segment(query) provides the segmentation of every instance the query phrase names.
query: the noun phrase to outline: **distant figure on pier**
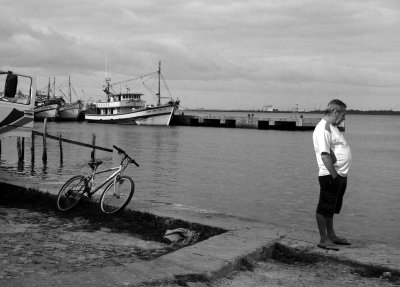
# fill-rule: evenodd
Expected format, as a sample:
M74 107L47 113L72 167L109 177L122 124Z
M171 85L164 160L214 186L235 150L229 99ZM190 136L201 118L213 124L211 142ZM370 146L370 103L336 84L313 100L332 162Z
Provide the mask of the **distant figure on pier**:
M320 191L319 200L316 212L316 219L320 235L320 240L318 247L329 250L339 250L336 245L351 245L346 239L338 237L334 231L333 222L334 213L339 214L342 206L343 198L347 185L347 176L351 163L352 158L350 149L342 133L339 131L338 127L345 119L347 105L340 100L336 99L329 102L323 119L319 122L314 131L313 136L313 143L319 169L319 177Z

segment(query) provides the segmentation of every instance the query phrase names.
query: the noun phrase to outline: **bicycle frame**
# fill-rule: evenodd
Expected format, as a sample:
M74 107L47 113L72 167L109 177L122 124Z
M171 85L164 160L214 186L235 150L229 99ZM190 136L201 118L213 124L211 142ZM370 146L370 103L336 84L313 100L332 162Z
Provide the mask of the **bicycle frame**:
M89 197L90 197L99 190L107 184L111 182L112 180L116 180L118 175L122 174L123 171L127 168L128 164L129 164L128 159L125 155L124 158L121 160L121 164L117 167L115 167L100 171L97 171L97 167L93 169L92 170L92 174L86 177L87 180L89 185L88 187L89 189L87 192ZM112 174L105 180L98 185L92 190L92 185L95 178L95 175L112 171L115 171L113 170L117 170Z

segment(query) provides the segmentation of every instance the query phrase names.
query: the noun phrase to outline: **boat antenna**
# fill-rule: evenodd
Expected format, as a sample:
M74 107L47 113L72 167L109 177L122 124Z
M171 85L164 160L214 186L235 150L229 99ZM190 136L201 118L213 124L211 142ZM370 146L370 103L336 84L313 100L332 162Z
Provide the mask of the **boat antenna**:
M161 83L161 61L159 61L158 77L158 95L157 93L158 99L158 106L162 105L161 104L161 87L160 89Z
M105 52L105 78L108 78L108 58L107 49Z

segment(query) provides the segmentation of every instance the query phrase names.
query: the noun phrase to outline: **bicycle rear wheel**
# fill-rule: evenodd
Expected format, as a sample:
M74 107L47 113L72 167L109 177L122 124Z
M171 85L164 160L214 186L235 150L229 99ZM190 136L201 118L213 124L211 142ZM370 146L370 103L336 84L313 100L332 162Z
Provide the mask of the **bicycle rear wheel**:
M135 186L133 181L130 177L122 175L124 176L119 176L112 182L107 186L101 196L99 204L102 211L107 214L114 214L122 211L130 201L134 193Z
M77 175L69 179L62 187L59 192L57 199L57 209L61 211L66 211L71 209L78 204L87 188L87 181L85 177L81 175Z

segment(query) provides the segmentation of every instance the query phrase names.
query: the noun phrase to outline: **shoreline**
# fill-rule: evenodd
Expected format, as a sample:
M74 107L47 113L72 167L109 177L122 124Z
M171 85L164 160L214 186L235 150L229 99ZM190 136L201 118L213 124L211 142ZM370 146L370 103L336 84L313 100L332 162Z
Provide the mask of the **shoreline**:
M188 218L185 213L173 211L174 216L166 217L165 211L147 210L150 215L157 219L156 222L170 222L175 219L181 227L184 221L197 227L200 223L207 230L225 230L192 245L179 249L150 261L128 263L121 266L114 266L101 268L96 267L84 272L75 272L74 276L62 275L47 276L36 274L19 279L5 281L3 286L62 286L66 285L83 286L116 286L148 284L169 284L193 282L211 282L247 267L251 267L252 263L279 255L286 257L302 260L309 258L323 258L332 262L354 266L363 269L366 275L377 277L390 274L385 280L393 282L400 282L400 251L387 245L350 238L353 243L350 247L341 248L339 252L329 252L316 247L316 234L307 230L291 229L280 226L255 222L236 221L221 214L220 218L205 219L202 214L193 214ZM26 194L31 194L39 204L41 208L47 208L57 192L57 187L47 186L47 190L32 182L27 182L23 184L16 184L14 179L0 179L2 186L7 185L12 189L12 201L24 194L24 199L32 203L32 199ZM0 195L3 203L4 188ZM127 213L137 212L128 208Z

